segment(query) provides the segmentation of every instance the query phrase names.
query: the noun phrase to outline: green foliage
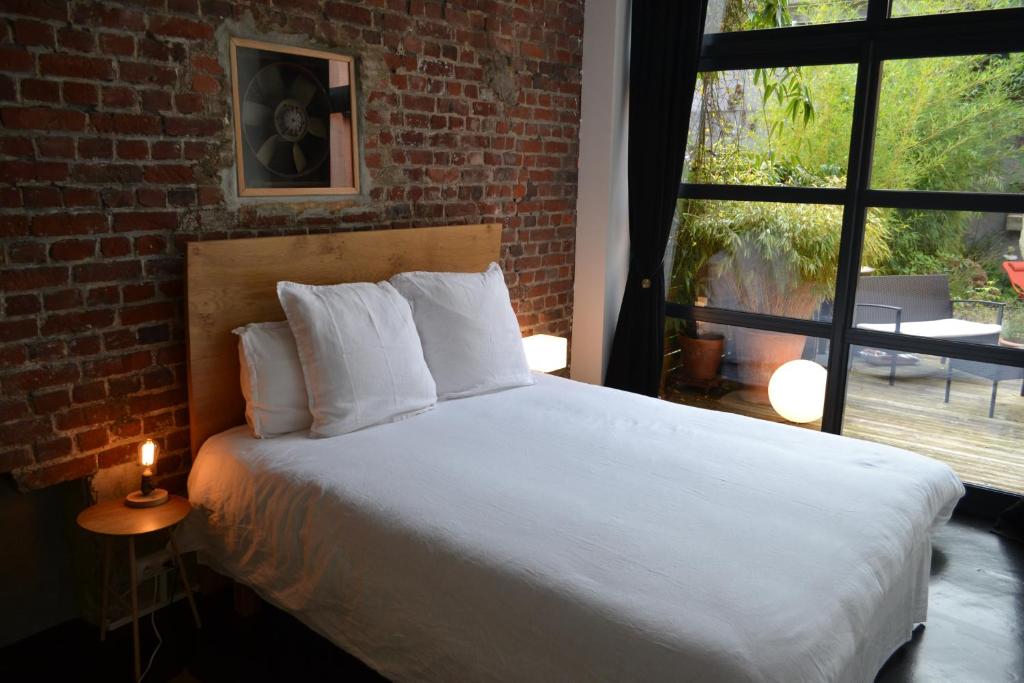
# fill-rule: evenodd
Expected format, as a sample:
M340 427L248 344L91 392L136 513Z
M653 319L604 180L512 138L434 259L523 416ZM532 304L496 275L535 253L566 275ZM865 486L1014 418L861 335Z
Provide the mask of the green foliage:
M675 298L688 303L708 294L716 287L738 303L741 309L777 315L808 317L820 301L833 297L837 269L843 207L829 205L688 200L680 202L676 267L672 278ZM708 182L768 185L794 173L793 168L764 161L759 162L739 151L733 151L726 163L718 164L707 177ZM872 259L884 259L887 255L885 224L876 217L868 220L865 251ZM845 180L840 177L817 177L815 184L841 185ZM800 173L810 175L805 168Z
M883 66L871 183L876 188L1002 192L1024 192L1024 148L1018 139L1024 128L1024 53L886 61ZM851 131L856 65L824 65L737 73L701 74L698 131L690 146L688 179L694 182L830 187L844 187ZM806 283L799 296L830 297L840 223L839 208L731 202L682 202L672 285L680 300L693 301L712 268L726 256L737 266L762 258L778 264L776 280L792 278L791 287ZM869 212L863 262L883 273L950 273L952 293L961 299L997 296L1018 305L999 268L1000 253L972 251L964 236L976 216L965 212L890 210ZM862 18L866 3L861 0L833 0L814 3L783 0L726 0L723 30L748 30L786 26L796 23L827 23ZM949 0L904 0L898 4L900 13L927 14L953 9ZM954 9L965 10L1020 4L1020 0L960 0ZM766 299L783 298L786 292L766 286ZM779 312L772 303L763 312Z

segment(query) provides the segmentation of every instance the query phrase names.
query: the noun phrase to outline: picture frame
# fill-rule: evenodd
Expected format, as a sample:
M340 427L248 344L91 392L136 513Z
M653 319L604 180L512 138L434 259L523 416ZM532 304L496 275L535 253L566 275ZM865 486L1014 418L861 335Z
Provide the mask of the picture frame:
M360 166L355 68L354 57L331 52L232 37L230 41L230 55L238 196L243 197L269 197L358 194L360 190L359 172Z

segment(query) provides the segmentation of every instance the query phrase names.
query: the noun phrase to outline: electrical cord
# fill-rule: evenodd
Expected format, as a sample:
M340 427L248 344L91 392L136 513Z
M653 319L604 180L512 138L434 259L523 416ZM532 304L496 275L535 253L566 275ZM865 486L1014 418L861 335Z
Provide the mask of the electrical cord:
M139 683L142 683L152 666L156 656L162 644L162 637L156 625L155 616L158 609L157 602L159 581L154 576L153 581L153 609L150 614L151 618L151 625L157 640L157 644L152 653L145 669L142 673L139 679Z

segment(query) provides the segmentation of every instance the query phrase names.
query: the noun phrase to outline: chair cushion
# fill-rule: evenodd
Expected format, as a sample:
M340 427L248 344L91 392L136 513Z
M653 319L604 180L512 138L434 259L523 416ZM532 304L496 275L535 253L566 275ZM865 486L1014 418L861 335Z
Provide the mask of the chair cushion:
M937 320L910 322L903 323L900 327L900 333L908 335L944 339L964 339L979 343L997 343L1001 329L1001 325L975 322L966 320L948 318ZM873 323L858 323L857 328L890 333L895 332L895 325L891 323L887 324Z

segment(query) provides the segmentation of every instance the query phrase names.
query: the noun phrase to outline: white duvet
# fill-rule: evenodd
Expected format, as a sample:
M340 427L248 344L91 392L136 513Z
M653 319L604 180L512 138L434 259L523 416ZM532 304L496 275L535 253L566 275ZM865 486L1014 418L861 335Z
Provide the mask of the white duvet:
M895 448L670 403L541 375L535 385L441 404L419 416L326 440L299 435L256 441L243 426L213 437L201 448L188 483L195 512L186 530L205 561L234 577L396 681L849 681L870 681L892 651L909 638L913 623L925 620L931 531L947 519L964 489L955 474L941 463Z

